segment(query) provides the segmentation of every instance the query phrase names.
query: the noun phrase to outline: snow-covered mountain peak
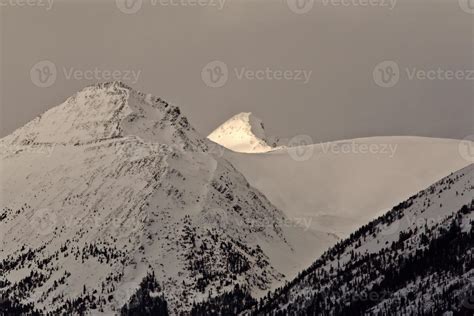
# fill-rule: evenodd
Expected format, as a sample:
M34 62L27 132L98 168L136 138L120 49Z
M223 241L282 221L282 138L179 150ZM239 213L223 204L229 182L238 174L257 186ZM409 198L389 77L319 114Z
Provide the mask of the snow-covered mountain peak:
M247 153L261 153L271 151L275 146L272 141L270 141L265 132L265 129L261 119L257 117L250 112L243 112L232 117L221 125L208 136L209 139L233 151Z
M77 145L89 144L107 140L130 136L136 137L148 142L179 145L190 150L199 148L204 150L206 141L198 135L178 107L171 105L160 98L134 90L121 82L108 82L86 87L67 99L64 103L49 110L2 140L3 145L21 145L44 144Z
M326 233L306 232L301 224L295 223L248 183L246 179L230 162L211 151L211 143L194 130L177 108L156 97L138 92L118 82L87 87L0 141L0 166L2 177L0 189L0 309L21 306L32 313L33 308L42 314L83 314L85 310L93 314L119 314L137 294L140 284L157 282L167 290L161 294L167 300L171 315L187 313L195 302L224 293L238 285L257 295L279 285L288 277L293 277L301 268L301 263L309 262L322 252L320 248L307 250L303 242L324 247L334 243L334 237Z

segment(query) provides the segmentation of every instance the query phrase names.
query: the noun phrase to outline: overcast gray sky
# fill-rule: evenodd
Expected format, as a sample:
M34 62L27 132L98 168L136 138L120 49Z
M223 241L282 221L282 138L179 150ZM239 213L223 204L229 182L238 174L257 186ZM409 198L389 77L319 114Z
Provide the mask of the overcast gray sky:
M122 1L54 1L51 9L47 0L28 0L34 5L18 6L27 0L1 0L1 105L0 136L4 136L84 87L99 81L108 81L107 71L113 71L132 87L161 97L180 106L197 129L205 135L232 115L244 111L251 111L264 120L268 133L284 137L308 133L316 141L382 135L412 135L455 138L461 138L474 133L474 81L469 79L474 68L474 16L464 0L412 0L372 0L385 6L365 5L365 0L345 0L348 6L341 5L339 0L317 0L313 5L296 7L293 0L214 0L207 6L186 6L196 0L131 0L126 7ZM229 71L215 87L210 87L207 64L215 59ZM38 69L44 69L44 60L50 61L56 69L56 80L37 82L34 77ZM378 65L384 61L394 61L399 70L399 75L390 76L395 69L393 63ZM387 81L380 81L384 69ZM166 5L172 1L179 6ZM305 71L307 81L299 70ZM138 76L136 83L131 72Z

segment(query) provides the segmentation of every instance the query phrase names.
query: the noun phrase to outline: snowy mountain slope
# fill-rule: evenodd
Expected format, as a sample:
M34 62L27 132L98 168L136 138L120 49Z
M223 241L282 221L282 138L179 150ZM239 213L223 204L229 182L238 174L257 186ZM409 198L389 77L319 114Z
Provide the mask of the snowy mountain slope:
M181 114L179 108L151 95L135 91L123 84L117 82L115 83L88 87L69 98L61 105L54 107L1 140L1 145L20 145L43 144L68 145L79 145L128 136L138 137L145 141L159 143L188 146L184 149L203 149L206 143L189 124L187 118Z
M358 315L362 314L379 315L416 315L453 313L463 315L472 315L473 308L472 301L474 290L474 164L463 169L441 180L396 206L389 212L361 228L347 239L337 244L294 280L263 301L254 310L254 314L285 315Z
M276 145L275 140L268 139L265 133L264 126L261 120L251 113L245 112L234 116L221 125L208 136L209 139L235 152L250 153L261 153L273 150Z
M416 137L373 137L304 146L300 147L278 148L269 153L251 154L241 154L228 151L225 156L248 180L252 185L258 189L275 205L291 218L306 218L316 230L329 232L344 237L406 198L454 171L461 169L470 163L459 154L459 141L453 140Z
M42 313L116 313L133 297L143 297L137 290L144 284L150 300L160 305L161 296L168 302L170 313L175 314L189 310L194 302L216 295L239 284L258 296L301 269L301 261L307 262L335 241L326 233L312 232L306 233L302 226L291 222L258 191L252 188L241 174L229 163L214 153L212 143L200 137L177 108L157 98L137 92L121 83L108 83L88 87L0 141L0 189L0 306L11 308L36 308ZM307 252L304 241L317 245L313 250ZM293 258L286 262L280 258ZM153 290L145 284L153 284Z

